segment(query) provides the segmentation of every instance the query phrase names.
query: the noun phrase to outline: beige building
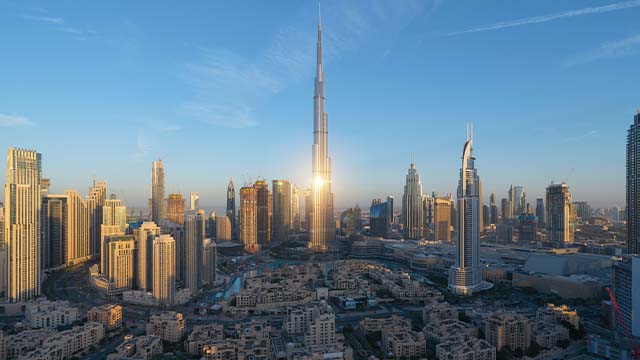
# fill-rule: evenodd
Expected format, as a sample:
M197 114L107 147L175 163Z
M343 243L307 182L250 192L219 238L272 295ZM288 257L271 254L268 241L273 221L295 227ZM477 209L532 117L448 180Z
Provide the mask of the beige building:
M387 354L393 354L393 358L411 358L423 355L426 353L426 340L423 332L417 332L407 329L406 331L399 333L390 333L382 332L382 346Z
M25 306L25 319L30 328L40 328L55 329L61 326L69 325L76 321L80 320L80 316L77 308L69 305L71 304L67 301L50 301L43 297L28 301Z
M451 198L449 197L444 198L437 197L433 199L434 210L433 211L433 221L434 241L451 242Z
M202 356L203 352L203 347L210 344L214 341L220 340L224 340L224 328L222 324L209 324L207 325L196 325L190 333L185 341L185 349L191 356Z
M106 277L108 272L108 249L107 245L111 238L112 237L126 235L121 230L118 225L101 225L101 230L100 234L101 238L100 243L100 273Z
M150 200L151 210L151 220L157 224L160 224L160 221L166 217L165 204L165 177L163 164L162 160L158 160L152 162L152 196Z
M55 332L44 340L40 346L33 350L20 356L18 360L37 360L68 359L74 357L80 358L89 351L90 348L98 346L99 342L104 338L104 328L102 324L94 322L88 322L84 325L75 327L71 329L60 332Z
M179 343L185 334L185 328L186 322L183 314L172 311L168 311L153 315L152 315L146 327L146 335L154 335L160 337L162 340L173 343Z
M540 346L547 349L551 349L557 346L558 342L564 340L569 340L570 336L569 330L560 324L541 321L534 321L531 327L531 338Z
M120 291L126 290L132 288L135 271L134 267L135 247L135 243L132 235L124 235L122 236L112 236L107 239L107 275L108 280L112 285L113 289Z
M513 350L519 349L525 351L529 348L531 336L531 327L528 319L524 316L509 312L498 310L485 319L485 338L490 343L499 351L505 346Z
M538 309L536 315L536 319L539 320L551 323L559 323L565 321L572 325L575 329L579 329L580 323L580 319L578 314L576 310L570 308L566 305L555 305L550 303L545 306Z
M90 239L90 232L89 213L86 204L78 192L74 190L68 190L64 192L67 197L67 220L66 255L65 264L70 265L81 263L91 258Z
M567 184L564 181L560 184L552 184L547 187L546 194L546 214L545 219L547 230L548 241L556 247L564 249L565 245L573 243L574 239L574 219L572 207L572 197Z
M89 321L101 323L105 327L105 331L110 331L121 328L122 324L123 314L122 316L123 309L121 305L113 304L104 304L91 308L87 313L87 320Z
M106 182L102 181L94 182L86 198L86 203L88 211L90 232L90 246L92 255L99 255L101 248L101 227L103 220L103 214L102 210L106 200L107 188Z
M41 271L40 257L42 253L41 244L41 220L40 216L41 206L41 155L35 151L11 147L8 151L6 172L7 176L5 187L5 201L4 242L6 247L2 252L1 263L8 264L0 280L10 302L21 302L40 295Z
M230 241L232 238L232 233L231 222L228 216L224 215L226 216L221 216L217 217L216 222L216 242L221 242Z
M153 279L152 280L153 246L153 240L157 237L161 235L161 228L151 221L146 221L138 228L133 231L137 249L137 279L139 289L149 291L152 289Z
M249 253L255 253L259 251L258 238L258 223L257 191L254 187L247 186L240 188L240 212L239 216L240 220L240 240L244 246L244 250Z
M423 321L425 325L432 323L439 323L446 320L458 320L459 316L458 309L454 306L446 302L433 302L425 305L423 309Z
M464 341L446 342L436 345L436 360L496 360L496 348L486 341L475 338L469 341Z
M110 354L107 356L107 360L151 360L162 356L163 352L163 348L162 339L157 336L150 336L144 335L124 340L125 341L116 348L116 353Z
M182 194L176 194L169 194L167 202L168 207L167 212L167 220L171 221L178 224L184 224L185 204L185 200Z
M152 265L153 273L153 294L157 301L163 304L171 304L174 302L175 292L176 258L176 244L173 238L169 235L163 234L153 240L153 261Z

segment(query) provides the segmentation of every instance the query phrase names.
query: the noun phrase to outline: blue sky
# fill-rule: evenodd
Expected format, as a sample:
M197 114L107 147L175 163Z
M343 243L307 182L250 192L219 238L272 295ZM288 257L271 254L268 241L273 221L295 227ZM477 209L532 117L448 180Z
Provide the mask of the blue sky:
M503 198L511 183L524 185L530 197L541 196L549 181L567 179L576 200L587 200L598 206L624 205L625 133L640 103L638 95L640 52L640 1L568 0L505 1L447 0L326 0L322 2L327 102L336 207L367 206L374 196L401 195L407 168L414 153L425 191L452 192L456 186L466 121L475 123L475 154L486 197L492 192ZM151 160L161 158L165 163L168 192L199 191L202 205L223 207L227 180L233 176L236 186L258 177L290 179L303 189L309 182L312 135L313 91L317 6L315 1L201 1L163 2L141 1L88 2L67 0L54 2L0 1L0 147L18 146L38 149L43 155L43 167L56 193L71 188L85 193L94 177L108 181L110 192L115 192L131 206L145 205L150 192Z

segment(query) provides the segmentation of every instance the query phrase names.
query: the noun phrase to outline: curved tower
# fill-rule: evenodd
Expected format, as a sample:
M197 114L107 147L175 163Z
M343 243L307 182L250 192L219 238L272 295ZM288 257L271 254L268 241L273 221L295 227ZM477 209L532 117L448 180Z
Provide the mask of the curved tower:
M480 179L474 164L475 159L472 155L472 129L468 126L467 133L467 139L463 147L460 177L457 193L458 236L457 241L455 264L449 271L449 289L453 294L467 295L490 288L492 284L482 281L482 274L479 263L482 199Z
M322 58L322 35L321 22L319 19L318 26L317 60L314 101L314 141L312 147L312 185L311 190L310 239L309 247L314 251L323 252L327 251L328 244L332 242L335 234L335 225L333 219L333 195L331 191L331 161L328 155L328 116L325 110L325 103L324 80Z

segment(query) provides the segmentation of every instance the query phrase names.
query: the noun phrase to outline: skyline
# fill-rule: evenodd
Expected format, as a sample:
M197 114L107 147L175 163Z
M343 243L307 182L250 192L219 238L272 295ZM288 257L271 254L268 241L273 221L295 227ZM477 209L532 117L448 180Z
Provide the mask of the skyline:
M454 193L458 174L460 133L464 122L475 122L478 166L482 170L485 204L493 191L502 199L511 184L524 185L530 204L553 181L567 180L576 201L585 200L596 206L624 205L624 139L635 114L632 87L639 77L631 70L640 42L624 28L626 19L640 13L640 1L554 2L539 7L504 10L511 15L523 12L521 20L502 18L488 9L472 19L474 24L441 24L448 13L460 5L441 1L440 6L402 9L383 18L380 14L353 4L325 1L322 10L327 43L328 108L332 121L331 155L335 156L333 176L337 210L359 203L365 209L373 197L402 196L403 179L412 153L416 153L416 167L423 180L424 192ZM250 31L253 43L231 55L207 50L197 63L186 61L186 72L195 71L200 77L193 86L203 98L181 102L214 107L221 87L232 84L229 98L251 102L252 117L232 116L245 121L230 127L228 123L205 124L199 112L164 112L168 95L156 92L139 99L143 85L134 82L160 73L165 65L145 59L161 53L151 37L140 44L140 59L114 74L96 64L80 66L77 71L104 70L108 74L74 74L60 53L49 65L31 75L20 70L43 65L35 57L18 64L12 56L0 61L0 72L10 85L0 90L0 138L6 146L31 148L43 154L43 177L51 178L52 194L74 189L85 195L94 178L107 181L109 193L115 193L130 207L143 208L151 194L149 164L160 157L165 164L167 193L199 191L203 205L223 209L224 189L230 176L239 186L253 178L288 179L303 190L311 184L308 123L312 120L315 3L281 2L279 10L295 17L292 25L278 13L260 17L268 36L294 36L303 52L277 46L294 46L287 40L274 41ZM27 41L33 36L44 36L69 48L94 46L101 40L93 38L77 39L78 33L61 28L83 13L81 6L75 14L62 8L33 10L30 6L2 3L3 11L0 33L21 21L22 29L14 34ZM584 58L538 53L540 63L530 64L526 54L513 55L511 67L501 68L500 59L487 57L493 46L523 46L513 42L529 35L527 46L536 47L536 36L549 35L559 28L572 31L593 27L600 22L615 24L580 46L586 49L601 49L602 53L583 51ZM425 75L422 62L442 61L479 41L487 47L471 56L487 67L484 73L472 74L471 63L454 61ZM107 76L135 74L133 81L120 83L134 94L119 98L115 93L118 81L108 82ZM2 45L21 59L30 52L41 53L17 40ZM115 88L92 87L93 96L78 92L83 76L88 76L87 82L101 81ZM46 94L63 74L71 82L68 94ZM519 87L507 77L523 75L517 66L531 65L530 82ZM559 53L567 38L563 32L545 50ZM374 131L393 117L408 118L395 120L389 132L381 136ZM269 94L247 93L246 81ZM424 47L443 51L427 57L409 50L427 52ZM46 97L34 104L33 89L43 91ZM553 82L539 72L546 69L560 78ZM416 78L396 68L410 64ZM392 39L371 40L387 30ZM460 97L469 105L451 109L451 104L459 104ZM190 30L202 30L199 16ZM131 19L149 37L146 25ZM243 150L242 141L251 141L250 151ZM595 168L603 176L588 180ZM628 33L618 41L611 33ZM461 84L471 85L469 98ZM285 145L277 145L278 137L286 137ZM494 85L492 98L483 95ZM588 74L593 90L581 75ZM559 151L568 156L562 159L552 152ZM70 167L68 153L77 158ZM456 44L447 49L443 39ZM473 83L486 75L485 84ZM363 92L360 86L377 85ZM148 106L150 114L138 115ZM131 100L143 100L134 107ZM610 186L599 188L604 180ZM400 98L389 89L406 96ZM439 99L444 84L444 99ZM377 72L384 67L388 74Z

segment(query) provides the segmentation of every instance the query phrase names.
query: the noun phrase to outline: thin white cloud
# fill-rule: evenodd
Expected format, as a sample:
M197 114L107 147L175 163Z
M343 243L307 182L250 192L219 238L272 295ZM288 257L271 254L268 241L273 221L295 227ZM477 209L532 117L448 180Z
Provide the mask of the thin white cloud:
M605 13L615 11L633 8L640 7L640 0L633 0L602 6L585 8L566 11L557 13L506 21L478 26L466 30L448 33L447 36L452 36L473 33L497 30L514 27L526 25L543 23L561 19L579 16Z
M31 126L35 125L31 120L26 117L13 115L0 114L0 127L14 127Z
M175 132L181 130L181 126L174 124L170 124L155 120L143 119L144 120L139 120L143 126L137 133L135 143L135 148L131 156L137 160L142 160L155 150L157 150L157 144L162 142L161 141L163 134Z
M257 126L259 122L255 110L269 97L285 89L289 84L310 78L314 72L316 56L316 36L315 25L317 14L314 8L305 8L303 14L293 17L293 21L278 29L263 51L251 60L224 49L201 49L201 59L186 64L183 78L193 91L192 97L181 104L179 111L204 123L227 128L240 128ZM334 2L322 8L324 58L326 63L355 48L371 37L372 32L381 33L385 36L398 31L419 15L426 6L437 6L440 0L425 2L418 0L405 0L401 2L381 0L372 0L371 3ZM383 44L387 52L392 52L389 44Z
M565 142L577 142L589 139L591 139L599 137L600 135L599 131L595 130L591 130L585 133L572 136L565 138Z
M86 40L88 35L95 35L95 31L91 30L83 30L73 26L69 25L62 17L46 16L41 14L47 13L46 9L40 8L29 8L28 10L35 13L21 15L22 18L27 20L44 23L50 25L54 29L58 31L71 34L78 40Z
M51 24L60 25L64 24L64 20L62 18L58 17L52 17L36 15L30 15L24 14L26 15L22 15L22 18L35 21L47 23Z
M606 42L591 52L577 56L569 60L564 64L567 66L572 66L581 63L586 63L606 59L612 59L630 55L640 53L640 33L617 41Z

